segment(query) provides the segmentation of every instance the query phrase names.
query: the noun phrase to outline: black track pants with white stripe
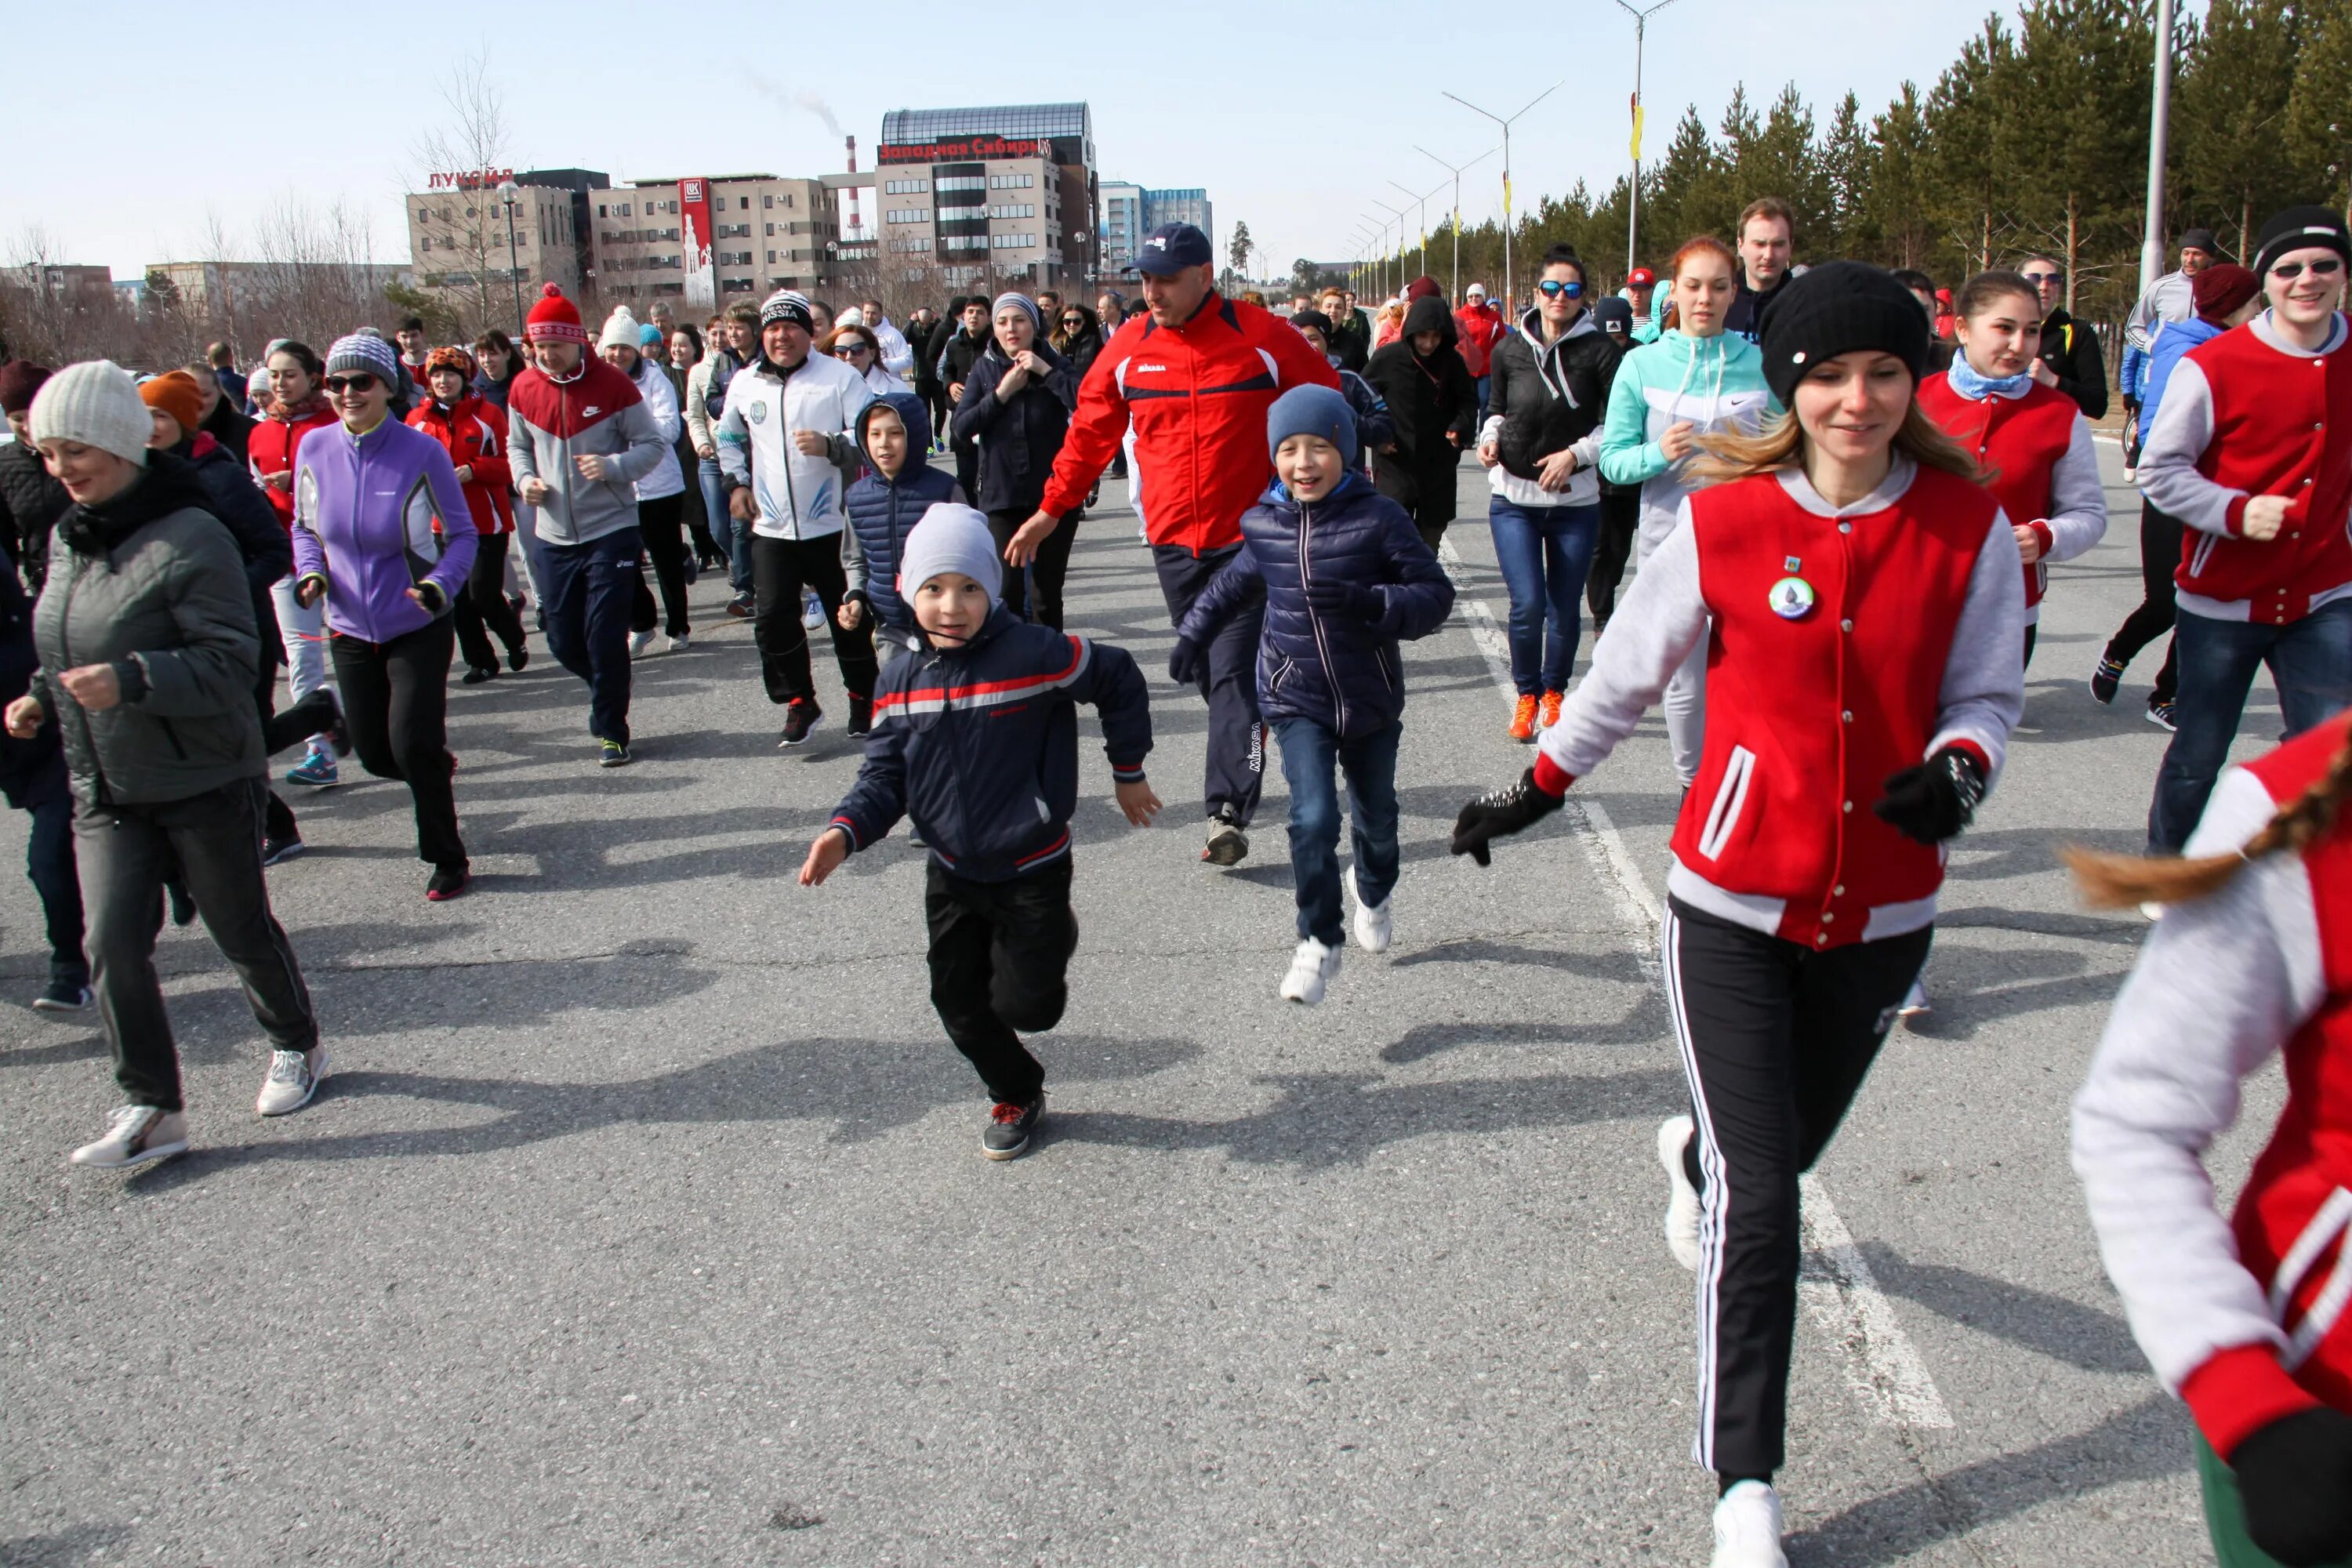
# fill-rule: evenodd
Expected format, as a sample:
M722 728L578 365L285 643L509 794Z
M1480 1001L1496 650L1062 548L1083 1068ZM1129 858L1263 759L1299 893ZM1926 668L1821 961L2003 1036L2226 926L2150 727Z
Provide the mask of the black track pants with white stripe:
M1699 1370L1696 1459L1720 1475L1769 1476L1783 1464L1786 1401L1801 1252L1798 1177L1815 1163L1858 1091L1908 988L1924 968L1932 929L1820 952L1738 925L1671 898L1663 928L1664 986L1694 1103L1703 1210L1697 1292Z

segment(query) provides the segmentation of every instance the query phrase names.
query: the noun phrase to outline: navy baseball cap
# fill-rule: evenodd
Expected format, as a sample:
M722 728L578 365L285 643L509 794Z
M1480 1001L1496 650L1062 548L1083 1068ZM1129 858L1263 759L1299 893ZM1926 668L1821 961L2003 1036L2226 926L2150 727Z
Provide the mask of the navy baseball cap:
M1146 237L1139 248L1133 264L1140 271L1167 277L1183 269L1211 264L1213 258L1209 239L1198 226L1184 222L1160 226Z

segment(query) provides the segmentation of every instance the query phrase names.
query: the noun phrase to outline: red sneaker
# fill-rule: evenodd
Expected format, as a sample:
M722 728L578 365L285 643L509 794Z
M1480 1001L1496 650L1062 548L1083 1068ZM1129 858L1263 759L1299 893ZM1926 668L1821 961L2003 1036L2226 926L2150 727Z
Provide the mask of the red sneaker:
M1538 705L1538 699L1531 695L1521 695L1517 700L1508 731L1510 738L1524 742L1532 741L1535 736Z

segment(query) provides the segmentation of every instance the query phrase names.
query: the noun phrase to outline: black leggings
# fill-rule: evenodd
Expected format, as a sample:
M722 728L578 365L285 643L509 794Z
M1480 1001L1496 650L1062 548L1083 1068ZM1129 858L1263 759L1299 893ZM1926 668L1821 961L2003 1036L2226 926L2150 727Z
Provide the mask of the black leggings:
M2181 561L2184 524L2143 499L2139 526L2144 601L2129 614L2107 646L2105 657L2126 667L2147 644L2171 629L2175 623L2175 573ZM2170 702L2177 688L2177 659L2169 648L2156 683L2155 700Z
M1060 630L1064 627L1064 592L1068 563L1077 531L1077 516L1075 512L1063 518L1039 544L1037 554L1027 569L1005 568L1002 595L1004 605L1016 616ZM1014 532L1034 514L1034 509L1016 509L989 512L991 529L1000 558Z
M525 635L519 617L505 594L505 568L511 534L501 532L478 535L477 551L467 582L451 609L455 633L467 668L497 671L499 656L489 635L494 633L510 656L525 646Z
M688 548L683 533L684 492L676 495L637 501L637 513L646 552L651 559L659 585L667 636L686 636L689 630L685 572ZM650 624L635 629L651 629Z
M1597 626L1608 620L1613 613L1617 591L1632 552L1638 530L1640 496L1638 488L1615 489L1604 486L1600 498L1600 526L1587 583L1587 602Z
M459 835L452 780L455 763L446 746L446 688L454 639L450 619L444 616L381 644L335 634L330 645L353 748L365 769L376 776L407 783L414 801L419 858L443 869L465 869L468 859Z

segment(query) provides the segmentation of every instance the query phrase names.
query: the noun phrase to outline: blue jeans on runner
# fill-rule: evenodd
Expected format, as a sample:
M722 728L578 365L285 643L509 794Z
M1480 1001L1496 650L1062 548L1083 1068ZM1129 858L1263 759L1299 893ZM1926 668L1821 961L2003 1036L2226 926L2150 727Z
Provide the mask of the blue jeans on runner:
M752 524L731 518L721 481L721 471L717 459L698 459L698 475L714 542L728 559L728 579L739 596L749 596L752 591L750 542Z
M1489 496L1488 517L1496 558L1509 594L1507 637L1515 691L1524 697L1565 690L1580 640L1582 594L1599 537L1600 506L1524 507L1498 496Z
M1345 742L1328 726L1309 719L1285 719L1274 723L1291 799L1288 832L1297 911L1297 934L1337 948L1344 936L1344 906L1337 849L1339 804L1334 768L1344 773L1353 839L1353 865L1360 899L1375 907L1387 903L1400 874L1399 805L1394 784L1402 723Z
M2182 608L2174 627L2179 682L2174 714L2178 727L2159 770L2149 817L2149 847L2158 854L2178 853L2200 818L2236 733L2257 667L2268 665L2277 689L2287 735L2299 734L2352 705L2352 596L2337 600L2284 626L2215 619Z
M626 744L630 738L628 713L631 691L630 626L635 595L644 591L638 565L643 547L641 530L631 525L578 545L546 545L543 551L550 595L544 605L549 648L566 669L590 684L590 731L593 737Z

